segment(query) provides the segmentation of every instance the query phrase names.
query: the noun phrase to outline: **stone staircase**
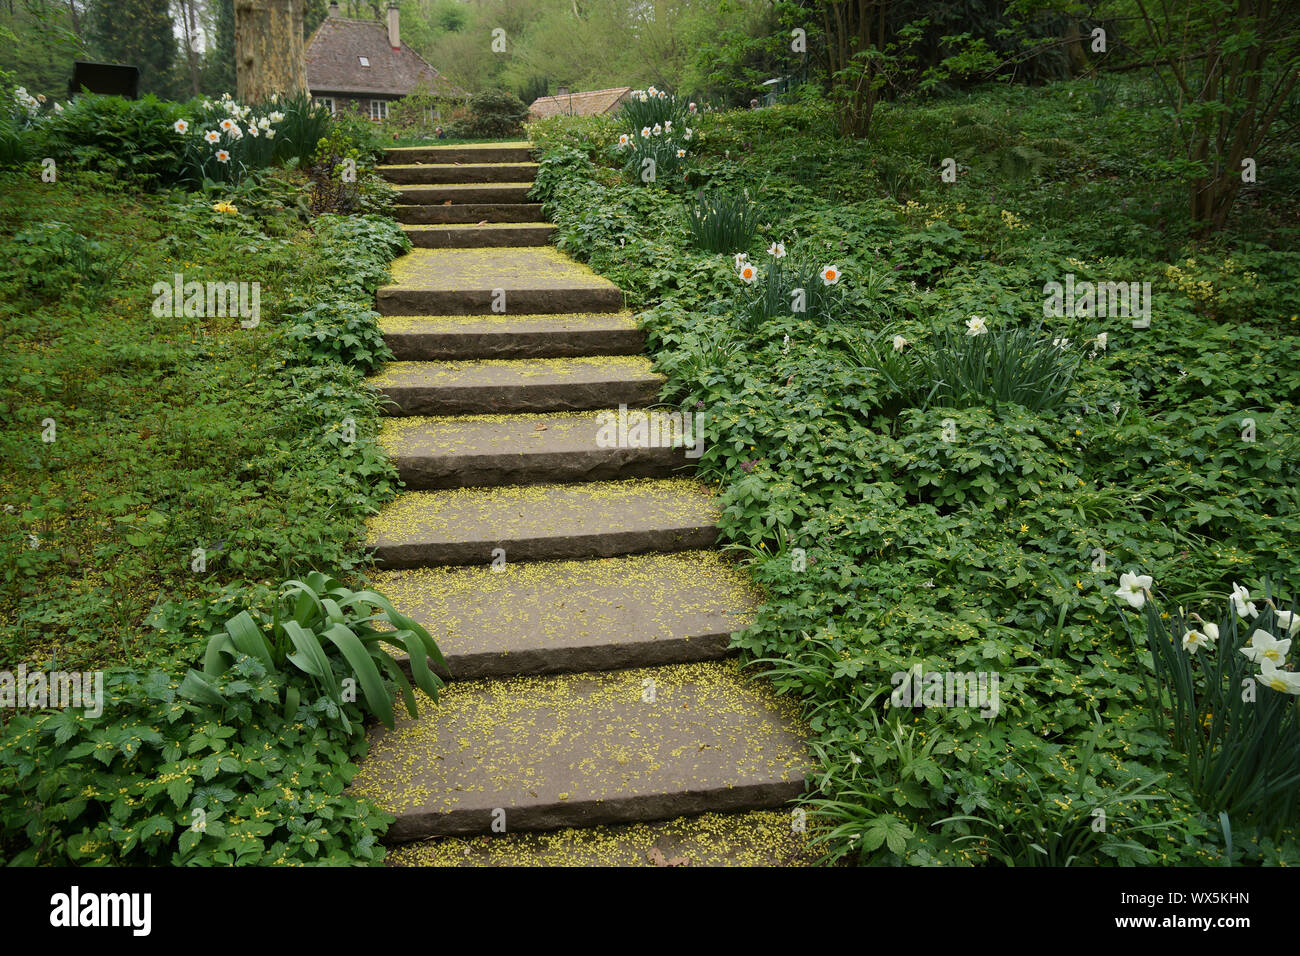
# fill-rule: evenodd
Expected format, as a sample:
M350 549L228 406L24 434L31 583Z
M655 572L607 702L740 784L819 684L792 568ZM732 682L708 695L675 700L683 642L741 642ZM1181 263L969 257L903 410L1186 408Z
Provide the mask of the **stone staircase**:
M748 625L758 600L746 578L713 551L718 514L710 489L692 477L683 449L602 447L597 441L599 411L655 404L662 382L641 351L645 343L616 286L546 245L553 229L527 197L536 169L527 143L389 150L383 173L404 195L395 213L417 248L393 264L393 283L377 292L382 329L396 359L371 380L392 404L381 438L408 488L370 522L369 543L379 566L375 585L428 628L446 655L451 681L439 705L370 734L371 749L352 786L396 815L389 842L422 841L395 855L398 862L660 862L682 847L678 862L791 864L811 860L803 839L774 812L803 792L807 755L795 709L764 684L743 678L726 656L729 634Z

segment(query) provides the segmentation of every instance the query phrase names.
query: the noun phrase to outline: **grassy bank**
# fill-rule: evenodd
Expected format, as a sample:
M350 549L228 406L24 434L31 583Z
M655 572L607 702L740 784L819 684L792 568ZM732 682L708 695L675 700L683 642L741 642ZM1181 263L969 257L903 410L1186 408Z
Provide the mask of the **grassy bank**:
M871 140L842 140L818 105L678 118L692 130L684 172L643 185L629 175L619 119L557 119L531 127L543 155L538 189L564 248L629 290L668 381L665 399L709 415L702 474L720 484L724 534L770 596L756 624L736 639L755 667L806 704L818 766L807 801L829 857L879 863L1213 864L1235 862L1297 863L1292 811L1241 800L1226 807L1166 729L1175 701L1155 690L1144 630L1195 612L1223 625L1222 655L1235 656L1252 625L1235 617L1226 598L1236 582L1260 599L1268 581L1284 610L1300 580L1296 469L1300 287L1294 142L1259 160L1271 173L1246 191L1230 232L1211 243L1194 244L1158 94L1135 82L1006 89L884 107ZM1045 283L1150 282L1150 327L1135 328L1129 315L1045 316ZM923 673L985 673L1000 678L997 715L962 706L890 706L899 675L919 666ZM697 189L755 203L758 227L738 245L711 252L696 246L685 217ZM1144 618L1114 596L1123 571L1153 576ZM1248 759L1221 747L1213 717L1196 711L1220 765ZM1288 742L1264 740L1249 759L1286 759ZM795 312L789 294L796 285L820 296L817 307ZM752 286L738 273L733 254L746 253L759 272ZM819 278L831 264L842 275L832 287ZM782 260L764 251L777 241L789 252Z

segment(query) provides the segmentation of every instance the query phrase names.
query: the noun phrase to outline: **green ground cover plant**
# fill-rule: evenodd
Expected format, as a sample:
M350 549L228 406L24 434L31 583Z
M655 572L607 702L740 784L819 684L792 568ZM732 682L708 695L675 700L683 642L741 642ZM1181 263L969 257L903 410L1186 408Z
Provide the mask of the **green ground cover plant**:
M101 159L113 153L70 123L108 114L181 113L186 106L145 101L124 106L99 97L25 126L26 157L40 156L51 128L81 145L51 183L33 161L0 172L0 396L5 412L0 455L0 670L103 671L104 710L5 711L0 752L0 861L12 864L378 864L384 856L377 840L391 818L343 792L364 746L363 721L373 717L391 722L396 701L415 709L414 692L388 651L418 647L440 660L430 635L364 585L363 520L393 493L397 475L376 441L379 409L363 375L388 357L371 305L392 258L410 247L395 221L380 215L311 214L311 186L298 161L317 145L220 182L185 176L181 133L164 128L157 166L130 171ZM256 310L193 314L167 304L175 281L256 284ZM345 124L322 135L367 176L377 152ZM440 681L417 665L414 683L435 699Z
M1160 583L1162 624L1178 639L1186 614L1216 620L1235 583L1259 593L1270 579L1279 608L1290 607L1300 560L1296 471L1300 281L1291 180L1298 145L1285 139L1259 163L1273 172L1244 190L1238 213L1220 237L1199 240L1172 168L1177 154L1160 89L1131 77L1110 77L1102 100L1090 79L878 104L869 141L840 138L830 106L817 102L696 117L689 174L650 185L628 175L610 148L623 124L606 118L548 119L530 128L542 154L537 189L562 247L627 289L667 380L664 399L707 413L702 475L720 484L724 536L769 596L755 624L735 640L754 668L805 703L817 765L806 800L827 860L872 864L1131 865L1286 863L1300 862L1300 846L1275 809L1220 811L1169 729L1177 689L1156 682L1155 665L1118 589L1121 573L1148 574ZM767 277L779 244L818 270L835 269L833 311L747 308L757 289L742 276L736 253ZM764 215L747 247L721 253L698 247L685 218L699 189L760 197ZM1000 677L997 716L968 707L894 703L894 674L992 672ZM1125 314L1051 314L1046 283L1150 282L1149 324ZM1260 683L1259 700L1294 714L1295 694ZM1249 634L1220 636L1229 658ZM1269 754L1286 753L1294 739L1269 742ZM943 181L944 158L954 159L955 182Z

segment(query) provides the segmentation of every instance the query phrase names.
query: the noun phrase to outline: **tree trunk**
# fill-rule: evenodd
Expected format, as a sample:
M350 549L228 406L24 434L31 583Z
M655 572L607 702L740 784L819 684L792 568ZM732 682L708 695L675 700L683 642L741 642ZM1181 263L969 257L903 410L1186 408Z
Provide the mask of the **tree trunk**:
M303 36L303 0L235 0L235 45L237 98L244 103L264 100L272 94L291 95L307 92L305 76L305 46Z

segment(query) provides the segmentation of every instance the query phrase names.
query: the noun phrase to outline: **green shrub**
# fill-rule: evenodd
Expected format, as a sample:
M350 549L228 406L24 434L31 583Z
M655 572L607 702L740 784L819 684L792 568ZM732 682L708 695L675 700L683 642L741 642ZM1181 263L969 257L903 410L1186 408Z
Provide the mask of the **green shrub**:
M378 314L345 299L325 299L317 301L296 316L285 333L287 339L301 344L311 361L329 360L351 365L368 372L393 357L377 324Z
M505 138L521 135L522 125L528 114L528 107L513 94L499 89L489 89L476 94L469 100L469 115L451 125L449 134L458 138Z
M176 122L185 118L187 109L180 104L161 101L151 94L137 100L91 94L79 94L62 111L49 114L41 123L39 131L45 152L58 162L127 179L144 189L156 189L178 183L186 167L186 141L175 129Z

